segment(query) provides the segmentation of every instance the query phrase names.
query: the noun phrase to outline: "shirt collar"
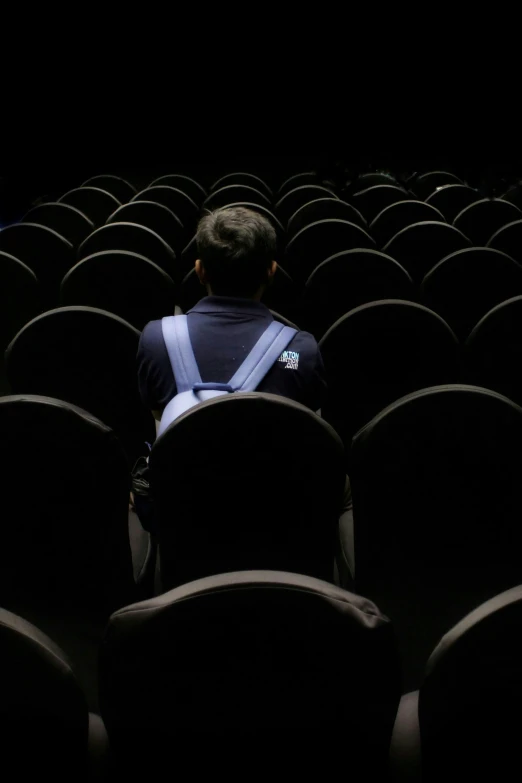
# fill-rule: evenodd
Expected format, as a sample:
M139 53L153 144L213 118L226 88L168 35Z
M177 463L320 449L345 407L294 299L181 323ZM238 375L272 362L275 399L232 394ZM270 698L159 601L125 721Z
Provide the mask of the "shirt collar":
M236 297L212 296L208 296L201 299L188 313L195 313L213 314L220 313L239 313L256 317L265 318L271 318L270 310L262 303L254 300Z

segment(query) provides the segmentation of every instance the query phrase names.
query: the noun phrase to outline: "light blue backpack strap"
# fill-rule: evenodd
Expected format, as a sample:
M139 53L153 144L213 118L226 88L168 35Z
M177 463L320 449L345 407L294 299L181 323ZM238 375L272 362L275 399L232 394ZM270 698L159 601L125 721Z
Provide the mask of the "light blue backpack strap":
M195 384L202 382L199 370L194 354L189 335L188 328L187 315L178 316L169 316L162 318L162 332L174 375L178 394L192 390Z
M228 384L235 390L245 392L254 391L297 333L297 331L274 320L265 331Z

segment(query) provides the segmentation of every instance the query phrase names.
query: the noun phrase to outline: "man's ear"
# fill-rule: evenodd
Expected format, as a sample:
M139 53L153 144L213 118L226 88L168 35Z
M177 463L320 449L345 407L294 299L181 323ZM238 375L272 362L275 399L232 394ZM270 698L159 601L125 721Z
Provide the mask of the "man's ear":
M278 266L276 261L272 261L271 265L268 270L268 282L271 283L274 276Z
M202 285L206 285L207 281L206 280L206 276L204 268L200 259L197 259L195 263L195 267L196 273L201 284Z

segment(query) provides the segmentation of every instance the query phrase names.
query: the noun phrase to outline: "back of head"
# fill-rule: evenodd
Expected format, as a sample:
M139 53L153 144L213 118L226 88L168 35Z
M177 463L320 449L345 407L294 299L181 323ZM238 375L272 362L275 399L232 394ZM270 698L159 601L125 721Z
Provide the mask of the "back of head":
M198 255L204 269L206 281L211 288L213 294L225 296L252 297L268 280L268 274L276 253L276 233L269 220L262 215L243 207L227 208L225 207L212 212L202 218L199 223L196 236Z

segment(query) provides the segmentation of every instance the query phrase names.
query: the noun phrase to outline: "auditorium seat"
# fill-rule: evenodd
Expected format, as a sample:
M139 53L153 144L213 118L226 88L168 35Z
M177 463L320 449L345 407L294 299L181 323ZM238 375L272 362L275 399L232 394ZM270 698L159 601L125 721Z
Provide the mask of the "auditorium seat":
M0 644L2 652L0 718L0 729L2 737L2 766L7 777L18 771L16 776L24 780L48 779L58 783L103 781L109 768L108 738L100 716L89 713L84 694L64 651L39 629L24 619L4 609L0 609Z
M408 200L412 197L401 187L396 185L377 185L355 193L351 198L351 203L363 214L369 225L382 210L391 205L399 202Z
M449 184L438 187L426 199L425 203L436 208L443 214L445 219L448 223L452 223L456 216L466 207L480 199L480 193L467 185L459 184Z
M392 403L356 434L352 446L352 481L355 540L355 589L376 601L395 624L402 657L409 679L406 688L418 687L423 664L434 644L457 620L483 600L522 581L522 499L518 488L522 467L522 410L514 402L488 389L462 385L447 385L420 389Z
M72 244L53 230L37 224L27 223L19 223L7 227L0 231L0 250L20 260L34 272L39 282L42 299L42 303L46 306L53 306L57 301L59 283L65 273L74 265L74 254Z
M279 198L274 207L274 211L277 216L285 227L292 216L299 208L313 200L324 198L336 198L336 194L330 190L321 185L302 185L287 192Z
M519 762L519 741L522 724L517 706L522 695L522 649L520 628L522 623L522 587L517 586L492 598L474 609L444 635L429 658L420 690L408 693L402 698L391 743L391 764L396 781L423 781L430 783L446 778L457 780L511 780Z
M32 208L23 218L23 222L42 225L52 229L67 240L76 248L94 229L94 224L86 215L76 208L68 204L56 202L47 202Z
M157 234L178 254L183 250L184 228L182 223L174 213L162 204L150 201L136 201L121 206L107 219L106 223L131 223L144 226Z
M174 313L176 302L176 285L165 271L143 256L127 251L108 250L88 256L76 264L65 276L62 282L60 300L62 306L77 305L85 305L114 313L141 331L148 322Z
M492 235L487 243L487 247L502 251L513 258L513 259L522 265L522 218L509 223L500 228Z
M484 315L471 332L464 346L465 376L468 382L487 387L507 396L515 402L522 406L522 381L520 370L522 359L522 296L516 296L497 305Z
M340 764L346 764L352 781L387 780L389 744L400 695L400 671L391 623L371 602L318 579L281 571L252 570L213 576L186 584L158 597L117 611L110 619L100 657L100 691L102 714L123 780L143 780L143 774L155 776L171 764L184 768L189 764L193 778L225 776L229 780L271 779L275 770L287 780L311 776L319 781L334 778Z
M165 185L155 185L143 190L134 197L131 201L152 201L162 204L171 210L182 223L184 228L184 240L188 241L190 237L193 233L198 219L200 209L197 203L192 200L185 192L180 189Z
M271 200L264 192L248 185L236 184L231 184L212 191L203 202L202 209L212 211L231 204L242 201L247 202L257 203L270 209L271 204Z
M433 221L423 221L406 227L389 240L383 248L383 252L395 258L410 274L415 282L420 283L425 274L437 263L451 253L471 246L470 240L454 227L444 223Z
M12 255L0 251L0 365L3 365L3 353L9 342L21 328L41 311L40 289L37 277L31 269Z
M459 345L454 334L442 318L430 310L416 303L398 300L381 300L357 307L334 323L319 342L328 379L329 393L321 414L332 425L342 438L348 457L352 439L356 432L386 406L408 393L438 383L451 383L458 380Z
M414 179L409 185L409 189L419 198L423 200L427 199L436 189L442 186L452 184L464 184L461 179L454 174L446 171L430 171L422 174Z
M112 175L97 175L85 181L81 187L93 187L101 189L112 194L122 204L127 203L137 193L136 188L123 178Z
M358 226L347 221L327 219L315 222L306 226L290 239L286 247L284 255L281 259L281 263L295 281L304 283L313 271L325 260L338 252L358 248L366 248L375 249L375 242L368 233Z
M508 223L522 219L522 211L514 205L500 199L483 199L464 208L453 221L453 225L469 238L475 246L485 246L489 239L501 228Z
M275 274L270 285L263 296L262 301L268 308L281 313L292 320L299 319L301 312L301 303L299 293L288 273L278 265ZM193 267L184 278L179 289L178 303L185 313L196 305L198 301L207 295L206 288L201 284Z
M522 187L519 183L509 188L501 197L502 199L515 205L520 209L522 209Z
M263 179L249 172L233 172L225 175L216 180L210 189L213 192L230 185L242 185L252 187L263 193L271 202L273 198L273 194L271 189Z
M284 180L277 191L276 196L276 200L280 199L287 193L302 186L309 185L316 186L321 184L317 172L307 171L309 172L300 172Z
M411 278L407 272L393 259L378 251L370 249L354 249L335 254L323 262L315 269L307 280L304 295L304 323L317 339L321 338L332 324L353 309L363 304L382 299L394 299L415 300L415 294Z
M177 418L155 442L150 457L150 480L157 516L162 591L191 579L236 569L271 568L288 570L332 580L337 526L342 504L345 481L344 453L340 439L327 423L299 403L274 394L242 393L218 398L201 404Z
M426 220L431 221L445 222L445 218L438 210L423 202L412 200L406 200L394 203L386 207L376 215L370 224L368 231L375 240L379 247L383 247L394 235L407 226Z
M95 227L103 225L107 219L121 204L119 200L109 192L96 187L82 187L66 192L58 201L75 207L89 218L93 223Z
M120 438L129 456L130 468L143 450L145 441L153 442L155 429L152 416L143 406L138 393L136 359L140 332L119 317L108 312L88 307L77 306L60 308L43 313L24 326L11 342L6 352L6 372L13 392L18 394L39 394L65 400L90 412L114 430Z
M379 185L398 185L396 178L392 174L381 172L367 172L359 175L355 183L356 192L360 191Z
M195 204L200 205L206 197L207 193L200 183L195 180L191 177L179 174L172 174L159 177L150 183L149 187L162 186L168 186L180 190L190 197Z
M477 322L496 305L514 296L522 293L522 267L507 255L491 248L478 247L463 249L449 255L433 267L424 278L421 285L421 302L444 318L462 342L466 339Z
M176 255L172 248L156 233L145 226L127 222L111 223L101 227L88 236L80 246L77 253L78 260L99 252L112 250L133 252L143 256L158 266L170 276L174 278L177 273L176 266Z
M355 224L367 231L367 225L366 221L359 211L350 204L332 196L331 198L319 198L305 204L301 207L290 217L287 228L288 236L292 237L307 225L325 219L341 219Z

